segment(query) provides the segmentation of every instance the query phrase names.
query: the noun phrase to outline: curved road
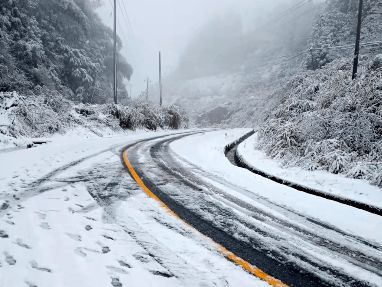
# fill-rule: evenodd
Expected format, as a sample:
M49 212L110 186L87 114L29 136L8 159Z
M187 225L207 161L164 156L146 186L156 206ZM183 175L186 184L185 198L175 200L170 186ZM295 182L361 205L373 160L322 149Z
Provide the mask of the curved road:
M378 286L382 281L382 246L346 232L335 227L280 205L214 175L180 159L169 147L172 142L192 134L188 133L140 141L123 149L131 164L146 186L162 201L183 220L205 235L246 261L290 286ZM244 200L243 197L248 197L268 207L268 213ZM240 193L240 198L232 195Z

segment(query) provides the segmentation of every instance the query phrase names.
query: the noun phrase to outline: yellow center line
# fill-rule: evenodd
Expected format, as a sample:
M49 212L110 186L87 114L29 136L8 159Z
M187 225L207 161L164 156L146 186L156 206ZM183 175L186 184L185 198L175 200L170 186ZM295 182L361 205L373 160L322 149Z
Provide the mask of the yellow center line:
M126 150L123 153L123 158L124 162L130 173L136 182L145 193L151 198L155 200L160 203L161 207L165 209L169 213L177 218L197 232L203 236L206 237L214 243L218 251L225 256L225 257L251 274L262 280L266 282L270 285L276 287L288 287L288 285L266 273L259 268L253 265L236 255L232 252L228 250L222 245L215 242L210 238L201 233L196 229L182 219L173 211L158 197L147 187L132 165L128 158L128 154Z

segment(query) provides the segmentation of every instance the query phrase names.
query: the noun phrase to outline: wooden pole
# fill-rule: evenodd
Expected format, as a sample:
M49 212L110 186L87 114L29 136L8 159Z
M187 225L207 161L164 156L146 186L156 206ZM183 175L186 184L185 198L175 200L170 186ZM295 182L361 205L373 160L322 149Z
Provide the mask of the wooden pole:
M357 32L355 48L354 60L353 67L352 79L354 80L357 76L358 70L359 57L360 45L360 40L362 21L362 16L363 4L363 0L359 0L358 20L357 28Z
M113 85L114 99L114 103L116 104L118 103L117 90L117 30L116 32L117 27L116 22L117 22L116 17L117 17L116 12L116 0L114 0L114 40L113 59Z
M146 83L147 87L146 85L146 102L150 101L149 100L149 78L147 78Z
M160 97L160 105L161 107L163 103L162 92L162 67L161 56L161 52L159 52L159 81Z

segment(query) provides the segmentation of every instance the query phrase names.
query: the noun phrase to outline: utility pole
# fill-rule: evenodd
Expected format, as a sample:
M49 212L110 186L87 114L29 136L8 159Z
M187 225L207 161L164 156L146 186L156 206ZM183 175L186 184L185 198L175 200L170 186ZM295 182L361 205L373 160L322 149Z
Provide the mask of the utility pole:
M114 0L114 40L113 59L113 85L114 99L114 103L116 104L118 103L117 90L117 41L116 43L117 37L117 30L116 32L117 26L116 22L117 24L116 16L117 18L116 11L117 13L116 8L117 3L115 2L118 0Z
M148 77L146 80L146 102L150 101L149 100L149 83L150 81Z
M162 95L162 67L161 56L161 52L159 52L159 82L160 98L160 105L161 107L163 102Z
M359 0L358 20L357 28L357 32L355 48L354 60L353 67L352 79L354 80L357 76L358 70L359 54L360 50L360 40L362 21L362 16L363 4L363 0Z

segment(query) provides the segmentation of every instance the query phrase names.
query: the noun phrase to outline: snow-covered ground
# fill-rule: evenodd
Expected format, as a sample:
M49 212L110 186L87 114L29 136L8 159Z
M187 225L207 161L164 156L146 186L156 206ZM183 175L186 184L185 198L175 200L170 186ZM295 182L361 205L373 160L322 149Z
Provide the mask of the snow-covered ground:
M292 182L330 194L364 203L382 208L382 189L372 185L365 180L348 178L342 175L337 175L324 171L310 171L297 167L293 167L283 168L280 162L277 161L266 156L264 152L256 148L257 144L257 134L255 134L239 145L237 150L238 154L244 162L260 171L273 175L285 180Z
M268 286L225 259L215 248L213 244L161 208L157 203L144 195L126 172L121 162L120 156L121 148L132 142L154 136L164 135L171 132L149 133L143 131L107 137L87 137L72 135L53 137L50 143L33 148L0 153L0 286L14 287L23 286L72 286L220 286ZM235 138L236 133L232 133L228 140Z
M208 172L214 174L219 178L223 178L227 181L232 182L248 191L247 194L235 194L234 196L246 201L267 212L275 212L253 199L251 194L265 198L270 201L305 215L319 220L346 232L366 239L381 245L382 243L382 217L335 202L304 193L288 187L284 186L252 173L250 171L233 166L224 155L224 150L225 146L251 130L247 129L237 129L229 131L225 130L196 135L184 138L171 144L171 148L178 156Z

